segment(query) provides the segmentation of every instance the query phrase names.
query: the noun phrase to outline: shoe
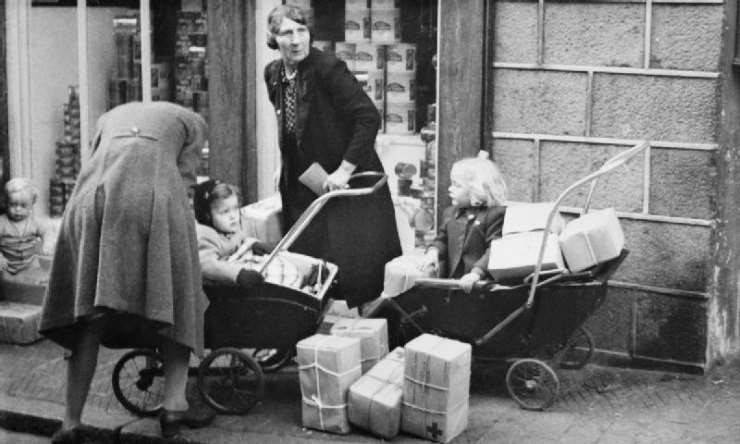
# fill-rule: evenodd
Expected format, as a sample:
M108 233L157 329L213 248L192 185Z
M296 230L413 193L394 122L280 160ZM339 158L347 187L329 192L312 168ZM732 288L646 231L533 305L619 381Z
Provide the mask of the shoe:
M208 408L192 409L185 411L175 411L164 409L160 412L159 421L163 438L171 438L179 434L182 425L184 425L190 428L199 428L207 426L212 422L216 415L214 411Z

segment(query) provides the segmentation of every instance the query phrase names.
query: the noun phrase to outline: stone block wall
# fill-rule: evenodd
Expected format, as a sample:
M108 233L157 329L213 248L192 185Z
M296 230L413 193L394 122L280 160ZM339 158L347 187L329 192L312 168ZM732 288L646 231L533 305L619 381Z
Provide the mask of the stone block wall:
M553 201L568 185L599 168L606 159L644 140L650 140L650 149L600 181L592 202L593 208L615 207L619 213L630 253L611 284L606 302L587 323L601 352L628 358L704 369L706 361L710 301L716 298L712 262L717 213L720 56L724 10L722 2L695 1L572 1L496 0L494 13L493 134L492 153L510 185L511 201ZM583 206L587 191L586 187L564 203L565 211L576 217Z

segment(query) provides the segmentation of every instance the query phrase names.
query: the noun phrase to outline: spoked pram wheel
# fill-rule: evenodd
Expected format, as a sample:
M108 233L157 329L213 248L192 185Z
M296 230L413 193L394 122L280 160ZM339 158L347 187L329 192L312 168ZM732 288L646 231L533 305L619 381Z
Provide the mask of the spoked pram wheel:
M198 387L202 396L208 405L221 413L230 414L243 414L252 408L263 396L264 388L263 372L259 364L247 354L236 348L227 347L215 350L204 359L199 366Z
M532 410L543 410L552 405L558 394L560 385L558 377L549 365L537 359L522 359L516 361L508 370L506 376L506 384L509 394L523 409Z
M114 367L112 375L112 384L114 393L119 402L128 410L140 416L154 416L160 411L164 397L163 362L160 354L152 349L135 349L124 354L118 361Z
M566 343L558 365L564 369L581 369L588 363L594 352L594 341L592 336L588 330L583 327L579 327L573 334Z
M293 351L290 349L255 349L251 356L255 359L262 369L263 373L272 373L277 371L288 363L293 356Z

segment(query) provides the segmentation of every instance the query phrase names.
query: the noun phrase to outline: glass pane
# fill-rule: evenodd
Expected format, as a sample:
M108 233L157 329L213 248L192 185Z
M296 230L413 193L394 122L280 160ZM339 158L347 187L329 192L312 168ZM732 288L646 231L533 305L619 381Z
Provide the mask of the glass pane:
M28 62L30 66L27 97L22 96L20 100L28 100L30 111L30 132L20 137L29 137L31 141L23 142L23 152L15 159L22 165L14 165L13 170L31 178L39 193L35 210L37 215L50 214L54 216L61 215L78 173L80 162L80 106L78 94L78 51L77 12L75 7L37 7L27 9L29 26L28 33L29 44Z
M434 60L437 52L437 0L431 0L287 0L284 2L306 9L313 18L314 46L324 51L330 51L347 63L383 117L383 125L377 139L376 146L387 174L398 213L408 222L408 226L399 226L401 237L418 246L433 238L436 232L435 220L436 208L436 130L435 126L436 76Z

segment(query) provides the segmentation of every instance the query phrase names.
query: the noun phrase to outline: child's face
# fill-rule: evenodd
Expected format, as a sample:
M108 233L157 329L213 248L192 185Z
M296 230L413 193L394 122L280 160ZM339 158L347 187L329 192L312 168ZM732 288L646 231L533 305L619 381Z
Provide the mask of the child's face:
M463 182L459 176L453 172L451 175L451 183L448 189L448 192L453 204L453 205L464 206L470 205L470 195L469 188L466 183Z
M225 233L236 233L239 229L239 213L238 200L235 194L224 199L214 202L211 207L212 222L215 229L220 232Z
M31 214L33 207L33 197L30 193L22 191L11 193L8 196L8 204L7 215L10 220L15 221L21 221L27 218Z

